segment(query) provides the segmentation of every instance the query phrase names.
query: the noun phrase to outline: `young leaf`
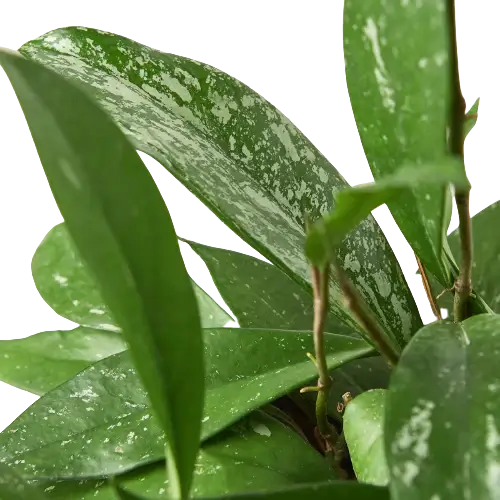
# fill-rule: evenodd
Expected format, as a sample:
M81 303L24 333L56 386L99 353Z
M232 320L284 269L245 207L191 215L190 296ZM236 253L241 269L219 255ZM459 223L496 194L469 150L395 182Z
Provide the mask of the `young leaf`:
M344 49L347 84L357 126L367 159L375 179L382 179L397 172L404 163L429 164L440 160L446 149L446 129L449 113L450 65L448 59L449 44L447 32L446 0L424 1L373 2L362 0L346 0L344 8ZM444 227L446 223L445 211L446 185L430 185L408 190L406 196L389 201L388 206L402 232L427 269L442 281L451 284L447 263L442 252Z
M112 331L119 331L119 326L105 303L96 280L87 266L82 260L67 230L66 225L62 223L57 225L49 231L37 249L32 260L32 273L35 284L41 296L54 311L66 318L79 324ZM226 325L232 318L199 287L192 281L196 297L201 319L202 326L206 328L221 327Z
M354 470L358 481L383 486L387 485L389 481L389 474L386 463L383 435L386 390L378 389L365 392L353 399L345 408L343 430Z
M86 89L119 124L138 149L152 156L167 168L242 238L284 272L309 294L310 288L310 269L303 255L305 213L314 220L331 208L331 192L347 187L344 179L296 127L263 98L232 77L207 65L185 58L159 52L122 37L86 28L66 28L51 32L24 45L20 50L26 56L49 66ZM392 251L374 220L370 217L348 238L339 251L347 272L387 329L408 338L420 327L421 321L412 297ZM331 281L331 312L353 329L360 328L343 305L338 286ZM377 279L384 275L392 285L391 300L380 293Z
M119 474L138 466L164 458L163 432L151 410L147 396L135 372L128 352L123 352L96 363L38 400L0 435L0 460L10 464L27 477L83 478ZM295 389L308 384L317 378L316 366L307 358L306 353L313 350L312 332L305 332L233 329L204 330L206 373L206 396L201 439L206 440L254 410ZM361 339L331 334L326 335L327 366L333 369L351 360L369 355L374 351Z
M41 492L37 487L28 484L10 468L0 462L0 500L25 500L28 498L31 500L46 500L49 498Z
M478 315L460 324L441 322L431 324L419 331L406 348L392 377L387 397L384 435L386 456L391 477L390 482L392 495L396 498L416 499L438 497L444 499L498 498L498 480L500 412L500 401L497 395L500 388L500 374L498 369L500 317L495 315Z
M466 119L464 125L464 132L466 138L475 125L477 121L478 117L478 111L479 107L480 99L478 98L473 105L466 114Z
M52 331L39 333L26 338L0 341L0 380L14 386L41 396L70 379L83 369L100 360L127 349L127 344L121 334L84 327L79 327L69 331Z
M404 198L408 196L410 187L421 185L441 185L446 186L451 183L459 187L469 187L462 160L444 157L436 164L409 165L402 168L392 175L373 183L357 186L337 193L335 199L335 207L333 211L311 227L306 244L306 253L311 261L317 265L322 265L331 260L335 250L341 243L349 232L353 230L370 212L379 206L399 198Z
M232 251L207 246L190 241L186 241L197 254L204 260L221 295L231 310L236 316L240 327L301 330L310 329L313 323L313 303L312 296L275 266L250 256ZM352 335L353 330L331 315L327 319L325 330L332 333Z
M80 254L94 274L104 299L118 322L131 349L135 364L147 390L168 442L169 474L173 496L185 498L189 491L199 440L204 394L202 337L196 301L179 249L175 232L165 203L138 154L105 112L84 92L56 73L11 51L0 50L0 61L15 90L26 118L52 191L66 223L68 231Z

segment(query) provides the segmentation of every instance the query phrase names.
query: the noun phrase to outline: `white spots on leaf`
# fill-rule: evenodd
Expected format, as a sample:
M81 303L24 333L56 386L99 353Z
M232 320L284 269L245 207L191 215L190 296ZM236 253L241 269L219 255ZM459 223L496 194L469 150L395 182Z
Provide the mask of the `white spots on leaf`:
M389 77L382 55L378 35L378 29L374 20L371 17L366 20L366 24L364 28L364 34L371 44L372 50L376 64L374 71L375 77L379 87L379 91L382 98L382 104L391 114L395 112L396 104L394 100L394 89L389 84Z
M192 98L191 94L185 86L180 83L178 79L167 74L162 72L161 77L162 83L166 85L168 89L178 95L183 101L187 102L191 102Z
M499 455L500 435L495 422L494 415L486 414L486 433L485 437L486 453L485 459L486 471L486 484L492 498L496 498L500 487L500 459Z
M231 110L235 110L238 109L238 105L231 97L227 96L222 96L217 92L210 92L209 97L213 104L211 111L225 126L232 117Z
M197 90L201 90L201 87L199 82L198 79L193 76L188 72L177 66L174 70L174 74L183 78L185 83L193 87Z
M255 105L255 99L253 96L249 95L244 95L246 96L243 96L241 101L243 106L247 108L247 107L251 107Z
M102 309L98 308L93 308L89 310L89 313L97 315L104 315L105 313L106 312Z
M435 63L438 67L441 67L447 62L448 58L448 54L444 51L434 54L433 59Z
M75 392L69 395L70 398L78 398L82 400L83 402L88 403L93 399L97 398L100 396L98 394L94 392L91 388L86 388L88 389L82 389L81 391Z
M284 124L280 124L272 123L270 126L271 129L278 138L284 147L289 157L295 162L299 161L300 158L290 136L290 135Z
M418 62L418 67L421 69L425 69L428 65L428 58L420 58Z
M349 270L355 273L359 272L361 268L361 266L354 253L350 253L345 255L344 262L344 266L343 264L344 269Z
M205 416L202 420L202 423L206 423L210 418L209 416Z
M258 434L263 436L270 437L271 435L271 431L265 424L261 423L256 423L252 422L252 428L254 432Z
M69 286L68 285L68 278L60 275L59 273L55 273L52 275L55 282L56 282L63 287Z
M401 329L402 337L408 340L411 338L412 328L412 316L411 312L406 309L405 305L394 292L391 296L391 303L396 316L400 318L402 331Z
M377 286L380 295L384 298L388 298L391 292L391 284L389 278L383 270L379 270L373 273L373 277Z

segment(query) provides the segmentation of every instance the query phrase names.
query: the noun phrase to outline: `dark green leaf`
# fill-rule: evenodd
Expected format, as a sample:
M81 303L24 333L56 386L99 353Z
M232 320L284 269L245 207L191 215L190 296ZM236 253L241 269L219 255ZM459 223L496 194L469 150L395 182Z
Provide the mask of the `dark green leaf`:
M406 163L426 164L438 161L445 154L449 99L448 28L446 14L446 0L415 2L411 1L375 2L360 0L346 0L344 8L344 48L347 84L356 122L365 153L375 179L383 178L394 173ZM405 197L391 201L388 206L405 237L427 268L443 282L450 282L447 264L442 252L445 218L446 187L429 185L410 190Z
M358 186L341 191L335 195L335 207L332 212L310 227L308 238L306 242L306 253L313 263L320 266L330 261L336 249L348 233L352 231L370 212L379 206L399 198L407 198L410 194L408 189L422 184L431 185L444 185L453 184L461 188L469 188L470 186L466 176L463 161L444 157L440 161L434 164L423 164L407 166L398 170L393 174L373 183Z
M382 389L367 391L353 399L346 407L343 420L344 424L343 429L353 467L358 481L383 486L389 483L389 473L386 465L383 434L386 391Z
M29 485L10 468L0 462L0 500L25 500L29 497L29 500L47 500L48 497L41 492L37 487Z
M497 499L499 490L500 430L500 373L498 369L498 358L500 354L500 315L479 315L459 324L439 322L425 327L417 333L405 350L393 375L387 396L385 424L385 450L391 478L391 490L394 497L409 499L435 498L455 500L474 498Z
M37 401L0 435L0 460L7 461L23 474L32 477L78 477L111 475L127 471L138 465L152 462L164 457L163 434L150 409L147 396L135 372L128 352L122 352L93 365ZM317 369L306 356L307 351L313 351L312 332L305 332L229 329L205 330L206 394L202 433L202 439L210 438L251 411L315 379ZM326 340L328 366L332 369L350 360L368 355L374 351L362 340L328 333Z
M478 98L473 105L466 114L466 120L464 124L464 133L466 138L475 125L477 121L478 117L478 111L479 107L480 99Z
M105 303L96 280L80 257L73 243L64 223L56 226L50 230L41 243L35 253L32 262L32 272L35 283L41 296L58 314L79 324L90 326L101 329L116 331L120 329ZM192 281L197 300L203 327L208 328L225 326L232 318L221 308L200 288Z
M172 493L182 498L189 488L199 443L204 392L202 335L195 296L182 260L175 232L166 206L155 184L136 151L104 111L84 92L61 76L39 64L9 51L1 50L0 61L13 86L26 118L50 186L75 246L95 276L104 299L122 329L162 427L168 437L167 451Z
M0 379L9 384L24 390L37 394L42 395L68 380L93 363L126 349L127 345L121 334L84 327L79 327L70 331L57 331L43 332L23 339L5 340L0 341Z
M204 260L219 291L224 300L236 317L240 326L246 328L265 328L302 330L311 329L313 322L313 301L311 295L304 290L277 267L250 256L232 251L207 246L197 243L186 241L196 253ZM325 328L328 332L343 334L352 334L353 330L330 315Z
M122 37L86 28L66 28L54 31L24 45L20 50L26 56L47 65L86 88L120 125L136 147L152 156L168 169L240 236L309 293L310 287L309 267L303 255L305 213L314 220L331 208L331 193L347 186L343 178L295 126L264 99L235 79L207 65L181 57L159 52ZM397 262L375 221L370 216L343 244L339 254L347 272L377 315L382 324L396 336L408 339L421 325L418 312ZM344 307L336 284L331 282L331 311L351 328L360 328ZM391 297L384 296L377 285L379 276L392 284Z

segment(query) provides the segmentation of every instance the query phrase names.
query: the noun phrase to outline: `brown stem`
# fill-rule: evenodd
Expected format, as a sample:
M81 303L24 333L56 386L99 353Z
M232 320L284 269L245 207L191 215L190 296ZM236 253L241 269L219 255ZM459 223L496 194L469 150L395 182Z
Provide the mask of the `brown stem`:
M415 254L418 266L421 276L424 288L432 310L434 315L436 316L437 320L442 320L441 312L433 293L432 288L429 281L427 273L425 269L418 256Z

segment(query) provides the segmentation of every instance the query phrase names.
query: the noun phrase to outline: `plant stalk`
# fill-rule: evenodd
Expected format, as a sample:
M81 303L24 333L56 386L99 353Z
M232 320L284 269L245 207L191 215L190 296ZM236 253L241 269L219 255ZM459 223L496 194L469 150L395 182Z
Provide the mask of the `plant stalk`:
M427 273L425 269L418 256L415 254L418 266L421 276L424 288L432 310L434 315L436 316L437 320L442 320L440 309L438 305L437 300L434 295L428 277Z
M471 272L472 266L472 235L469 208L469 200L470 188L455 191L455 197L459 218L459 230L461 245L461 263L458 276L455 282L454 311L454 322L460 322L468 317L467 303L472 290ZM464 128L466 105L461 90L459 74L456 29L455 0L447 0L447 7L449 38L449 54L451 66L451 83L450 129L449 141L451 154L464 160Z
M335 267L341 287L347 301L347 305L353 313L368 335L377 349L387 360L391 366L395 366L399 358L399 353L392 343L388 340L386 336L376 320L365 305L362 299L340 265L336 264Z

